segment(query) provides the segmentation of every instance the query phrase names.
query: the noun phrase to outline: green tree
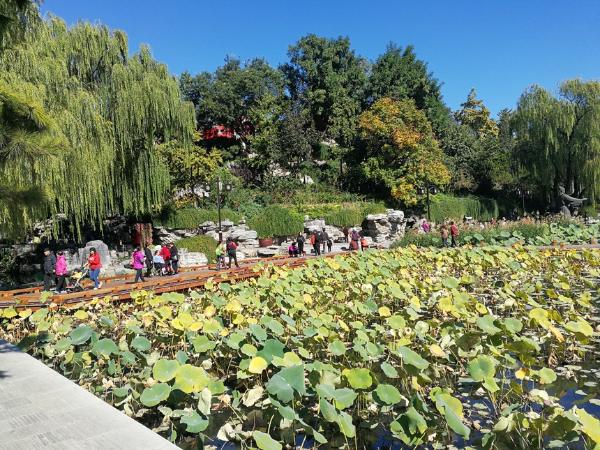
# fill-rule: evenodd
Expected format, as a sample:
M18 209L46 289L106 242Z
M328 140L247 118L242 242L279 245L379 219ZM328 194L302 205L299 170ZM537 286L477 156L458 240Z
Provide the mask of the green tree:
M477 98L476 89L471 89L465 102L461 104L461 109L456 112L455 115L456 120L462 125L468 126L470 128L480 137L491 136L498 136L498 127L495 121L491 118L489 109L484 105L483 101Z
M391 196L409 206L416 204L418 200L417 195L418 188L425 185L434 184L440 187L447 185L450 180L450 175L443 160L444 156L434 136L431 125L424 112L417 108L413 100L397 100L382 98L374 103L372 107L360 116L359 124L361 137L364 142L366 154L361 166L362 172L367 181L377 186L385 186Z
M413 99L418 108L425 111L437 135L449 125L450 112L443 102L440 84L428 70L427 64L423 61L418 59L412 46L407 46L404 50L393 43L390 43L384 54L380 55L373 65L368 84L368 102L373 102L381 98L386 97L398 100Z
M558 98L537 85L529 89L521 96L513 116L512 125L517 140L515 151L523 171L527 171L529 177L538 189L540 196L546 200L555 198L559 185L563 185L568 193L588 197L594 207L598 202L600 191L600 82L575 79L564 82L560 87Z
M311 34L302 38L289 48L288 54L290 62L282 66L291 98L295 104L299 104L309 112L313 128L327 139L335 140L340 164L340 172L345 151L350 147L356 137L358 117L361 111L367 79L366 74L367 62L352 51L349 38L328 39Z
M3 148L2 171L4 178L14 186L37 185L45 192L44 204L22 217L27 224L57 213L63 213L77 231L82 223L99 224L106 215L120 212L136 215L149 213L161 205L169 191L169 172L157 155L156 146L176 138L184 143L190 142L194 126L194 116L191 104L183 103L176 80L169 75L165 66L154 61L146 47L130 58L125 33L83 23L69 29L63 21L52 17L25 33L24 41L2 52L0 56L0 85L2 89L2 120L6 125L2 134L11 135L0 144ZM29 138L40 145L27 147L11 145L22 133L9 131L19 127L35 134ZM13 227L16 220L9 206L0 205L1 226L5 229ZM50 135L64 139L64 151L55 157L49 154L52 146L45 142ZM36 111L37 118L29 125L19 118L28 115L28 111ZM17 95L27 107L18 111L10 105ZM25 156L34 151L43 159L35 161ZM11 148L23 152L20 156L15 152Z

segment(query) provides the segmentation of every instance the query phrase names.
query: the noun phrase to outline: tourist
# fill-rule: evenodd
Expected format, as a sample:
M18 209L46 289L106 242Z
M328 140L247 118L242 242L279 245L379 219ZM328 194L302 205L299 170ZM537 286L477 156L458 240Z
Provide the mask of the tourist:
M446 225L447 224L442 224L442 226L440 228L440 232L442 244L443 247L448 247L449 245L448 240L449 236L448 229Z
M344 237L344 242L349 243L349 231L348 227L344 226L342 230Z
M55 275L56 259L54 255L47 247L44 251L43 269L44 273L44 291L50 291L50 287L55 279Z
M425 218L423 218L422 222L421 227L424 233L429 233L431 229L431 226Z
M163 258L166 272L170 273L172 272L171 265L171 254L169 249L166 244L167 243L163 244L160 250L160 254Z
M318 237L318 233L317 230L314 230L311 235L310 240L311 243L313 247L313 250L316 256L320 255L320 245Z
M234 240L230 237L228 237L227 240L227 244L226 246L228 258L228 267L230 270L231 266L233 260L235 263L236 268L239 268L239 266L237 258L237 251L236 251L238 247Z
M291 243L291 244L288 248L288 252L289 256L294 257L298 257L299 251L295 241Z
M147 246L145 246L144 249L146 270L145 277L150 277L152 273L153 263L153 257L152 250Z
M331 238L329 237L328 236L327 243L328 252L331 253L332 249L333 242Z
M170 258L172 270L175 275L178 273L179 265L179 259L178 250L174 243L172 242L168 244L168 248L170 252Z
M358 250L359 248L360 235L357 229L353 228L351 234L351 250Z
M85 265L89 270L89 275L90 279L94 282L94 290L98 289L102 286L102 282L99 281L99 276L101 267L102 267L100 255L97 253L96 248L92 247L90 250L90 253L88 257L88 261Z
M226 251L225 246L222 241L219 241L215 250L216 264L216 270L221 270L219 269L225 268L225 255Z
M305 240L303 233L298 233L297 240L298 252L299 256L304 256L305 254L304 248Z
M67 266L66 259L63 251L59 251L57 254L55 269L55 274L57 278L56 292L61 294L66 293L66 286Z
M143 270L144 266L145 254L138 245L132 255L132 264L131 262L133 268L136 272L134 283L140 282L140 279L143 283L145 280L143 276Z
M160 249L155 251L155 253L153 257L153 266L155 270L156 271L157 271L159 275L164 275L165 273L165 262L163 257L160 253Z
M322 230L318 237L319 237L319 242L321 243L322 247L322 253L325 253L326 251L327 242L329 239L328 233L327 233L325 228L322 228Z
M451 221L450 230L451 239L451 243L452 247L456 247L457 245L457 240L459 235L459 231L457 226L454 221Z

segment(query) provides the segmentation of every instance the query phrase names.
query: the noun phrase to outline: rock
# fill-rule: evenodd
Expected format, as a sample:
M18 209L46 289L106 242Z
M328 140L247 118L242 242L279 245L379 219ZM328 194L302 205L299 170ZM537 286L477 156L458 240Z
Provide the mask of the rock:
M199 265L203 265L208 263L208 259L205 254L198 252L190 252L185 249L179 249L180 265L182 267L186 267Z
M305 232L310 233L311 233L316 230L318 231L323 230L321 229L325 227L325 220L321 219L317 219L313 220L309 220L304 222L304 224Z
M260 257L271 257L280 254L280 248L276 246L272 246L268 247L262 247L258 248L257 252L257 256ZM286 248L287 250L287 245Z
M395 240L404 236L406 225L406 220L402 211L389 209L385 214L369 214L365 220L365 228L362 234L373 239L374 242L384 246L388 246Z
M212 221L205 221L199 225L199 227L204 228L215 228L216 226L216 224Z
M103 266L110 266L112 261L112 260L108 246L101 240L94 240L86 243L86 246L78 250L79 260L82 265L86 262L89 256L91 248L95 248L100 257Z
M256 240L258 236L256 231L252 230L246 230L237 228L229 234L229 237L232 237L234 240L239 241L247 241Z
M234 224L232 221L228 220L222 220L221 223L222 228L225 229L230 228L234 226Z

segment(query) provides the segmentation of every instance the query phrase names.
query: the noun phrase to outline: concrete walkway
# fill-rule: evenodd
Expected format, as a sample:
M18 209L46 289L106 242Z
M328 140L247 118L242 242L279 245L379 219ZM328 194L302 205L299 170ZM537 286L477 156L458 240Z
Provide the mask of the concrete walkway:
M59 449L88 450L131 449L156 450L178 449L174 445L72 382L29 355L0 339L0 450Z

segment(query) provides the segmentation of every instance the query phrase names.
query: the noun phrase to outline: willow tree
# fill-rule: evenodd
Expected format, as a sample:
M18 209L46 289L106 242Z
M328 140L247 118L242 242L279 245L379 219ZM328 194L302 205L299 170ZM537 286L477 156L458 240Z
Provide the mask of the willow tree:
M556 195L559 185L563 185L568 193L588 197L594 207L598 202L600 191L600 82L596 81L587 82L577 79L564 82L561 86L558 98L540 87L534 86L522 95L512 119L512 126L517 138L516 152L522 171L526 172L532 184L538 188L540 195L549 200Z
M69 29L61 19L51 18L27 33L22 43L3 52L0 58L0 85L3 89L35 102L53 122L52 135L64 141L64 150L27 165L24 158L0 159L0 169L4 175L12 177L15 183L34 185L45 193L43 207L38 207L26 217L27 223L59 213L66 215L75 230L79 230L82 224L99 224L105 216L117 213L141 215L152 211L160 205L169 190L169 171L159 156L157 147L174 139L185 145L190 144L194 126L194 112L191 104L182 102L177 81L168 72L165 66L154 61L146 47L130 58L126 35L120 31L111 32L107 27L81 23ZM0 224L6 229L15 221L11 208L0 203ZM37 173L30 173L34 165Z

